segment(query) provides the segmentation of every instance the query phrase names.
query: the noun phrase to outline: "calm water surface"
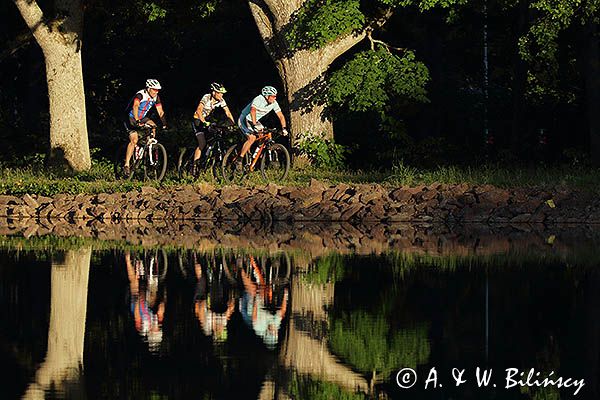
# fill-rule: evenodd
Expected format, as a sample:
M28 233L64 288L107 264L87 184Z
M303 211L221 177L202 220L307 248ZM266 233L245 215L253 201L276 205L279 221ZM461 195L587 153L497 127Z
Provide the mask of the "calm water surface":
M483 256L433 256L396 253L368 256L329 254L313 258L297 252L287 253L252 252L232 249L207 251L148 249L93 249L85 246L68 250L54 248L28 251L5 248L0 251L0 360L4 366L0 379L0 398L177 399L539 399L599 398L598 380L600 325L600 271L594 261L581 256L576 263L553 256L503 254ZM527 374L532 367L539 381L548 376L585 380L585 385L574 397L575 387L506 387L506 368ZM410 389L401 389L396 382L409 386L397 372L407 367L415 371L418 382ZM488 387L477 387L476 368L493 370ZM463 383L457 387L452 368L464 369Z

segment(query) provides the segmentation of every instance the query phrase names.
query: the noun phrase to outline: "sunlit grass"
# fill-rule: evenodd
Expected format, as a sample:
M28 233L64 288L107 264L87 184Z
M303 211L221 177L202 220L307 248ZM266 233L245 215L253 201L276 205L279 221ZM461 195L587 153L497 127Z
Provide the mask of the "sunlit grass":
M300 167L293 167L285 180L277 183L281 185L300 186L308 185L313 178L330 184L346 183L351 184L381 184L388 187L438 184L459 184L482 185L487 184L503 188L529 187L548 188L564 187L581 189L596 192L600 192L600 170L596 168L564 166L510 167L490 164L477 167L442 166L428 169L418 168L399 162L392 169L363 171L345 169L331 170L304 165ZM171 164L163 182L115 180L112 163L105 159L94 159L92 168L88 171L72 175L66 175L62 172L46 168L41 157L34 156L17 166L0 165L0 194L12 194L19 195L27 193L50 196L59 193L75 194L80 193L104 193L125 192L139 189L143 186L150 186L158 188L171 188L177 186L207 184L220 187L224 185L208 171L202 172L197 180L190 177L180 178ZM245 186L266 185L259 170L246 175L240 184Z

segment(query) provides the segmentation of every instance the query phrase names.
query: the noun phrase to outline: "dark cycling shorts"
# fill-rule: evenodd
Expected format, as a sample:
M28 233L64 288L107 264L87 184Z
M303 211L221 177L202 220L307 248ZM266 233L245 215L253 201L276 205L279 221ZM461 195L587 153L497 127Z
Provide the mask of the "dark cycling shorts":
M139 126L138 122L132 117L130 115L129 120L129 127L131 130L135 130L140 127ZM138 121L140 121L144 124L150 121L152 121L149 117L145 117ZM129 131L128 134L130 133Z
M208 130L203 126L202 122L198 119L194 119L194 125L195 135L198 142L198 146L202 151L206 145L207 138L208 134Z

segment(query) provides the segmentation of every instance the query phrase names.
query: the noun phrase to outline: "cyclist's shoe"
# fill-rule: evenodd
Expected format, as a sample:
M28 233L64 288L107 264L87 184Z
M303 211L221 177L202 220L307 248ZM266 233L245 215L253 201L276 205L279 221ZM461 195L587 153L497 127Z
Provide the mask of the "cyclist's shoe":
M130 166L124 166L123 169L123 175L127 177L131 174Z

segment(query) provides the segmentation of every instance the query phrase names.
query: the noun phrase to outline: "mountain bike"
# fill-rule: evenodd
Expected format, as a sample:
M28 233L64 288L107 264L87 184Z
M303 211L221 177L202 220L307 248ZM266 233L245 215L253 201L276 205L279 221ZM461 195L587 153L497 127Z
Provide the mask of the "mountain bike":
M194 154L196 147L185 148L181 149L177 164L177 170L180 179L190 178L197 179L202 171L208 171L214 179L221 179L221 165L224 157L227 144L228 134L239 129L234 126L218 126L213 124L208 127L208 132L207 143L200 158L194 163Z
M114 163L114 171L116 179L131 179L136 178L146 180L152 180L161 181L164 177L167 165L167 153L163 145L159 143L153 134L153 127L145 125L135 129L138 133L139 137L138 142L135 148L130 161L130 169L129 174L125 174L123 168L128 144L121 145L117 151ZM131 129L126 130L131 131Z
M274 142L274 138L278 135L281 135L281 130L271 129L266 129L256 133L257 138L253 146L240 162L240 153L243 143L236 144L230 147L225 154L222 164L222 172L223 180L228 183L237 182L241 180L246 175L254 171L258 163L263 179L267 182L274 182L284 180L287 176L290 166L290 156L288 151L284 145Z

